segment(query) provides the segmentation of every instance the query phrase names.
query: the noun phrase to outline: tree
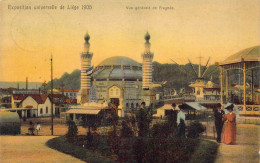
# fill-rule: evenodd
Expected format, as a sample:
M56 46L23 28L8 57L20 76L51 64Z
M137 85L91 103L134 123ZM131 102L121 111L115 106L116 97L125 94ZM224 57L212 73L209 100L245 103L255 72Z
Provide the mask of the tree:
M122 123L121 134L120 132L121 137L126 138L133 137L134 133L132 129L129 125L129 122L127 120L123 120Z
M67 120L68 129L68 133L67 131L66 137L69 142L73 142L76 138L78 133L78 129L74 121L70 120L68 122Z

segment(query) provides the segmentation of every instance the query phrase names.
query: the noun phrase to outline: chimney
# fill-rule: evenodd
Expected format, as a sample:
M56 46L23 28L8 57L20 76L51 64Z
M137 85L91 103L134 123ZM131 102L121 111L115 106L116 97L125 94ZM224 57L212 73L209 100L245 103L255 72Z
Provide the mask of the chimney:
M28 89L28 77L26 77L26 92Z

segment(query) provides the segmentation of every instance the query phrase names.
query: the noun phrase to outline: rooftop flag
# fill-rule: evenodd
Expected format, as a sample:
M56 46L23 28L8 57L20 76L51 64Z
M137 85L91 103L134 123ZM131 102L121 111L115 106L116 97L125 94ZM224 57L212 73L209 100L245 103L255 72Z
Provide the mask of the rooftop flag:
M94 67L92 65L90 68L86 70L87 76L89 76L93 73L94 69Z

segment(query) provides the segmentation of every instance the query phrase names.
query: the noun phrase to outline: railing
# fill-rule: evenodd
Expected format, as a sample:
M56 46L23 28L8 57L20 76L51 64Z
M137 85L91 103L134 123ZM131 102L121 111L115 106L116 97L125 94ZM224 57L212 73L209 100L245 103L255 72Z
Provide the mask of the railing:
M239 114L242 115L256 116L260 116L260 105L245 105L247 106L241 105L237 105L237 106L239 110Z

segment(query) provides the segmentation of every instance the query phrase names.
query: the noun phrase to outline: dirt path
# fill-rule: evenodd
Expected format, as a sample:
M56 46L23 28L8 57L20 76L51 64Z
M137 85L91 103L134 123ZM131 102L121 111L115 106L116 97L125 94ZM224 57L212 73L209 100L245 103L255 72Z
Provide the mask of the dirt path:
M0 136L0 162L3 163L54 163L52 162L59 163L70 163L72 162L77 163L84 162L80 160L69 155L67 155L52 149L46 146L45 143L50 139L55 138L52 136Z
M221 143L218 150L218 154L215 163L259 163L260 161L260 152L259 154L260 148L260 125L248 124L238 124L237 127L237 144L235 145L226 145Z

